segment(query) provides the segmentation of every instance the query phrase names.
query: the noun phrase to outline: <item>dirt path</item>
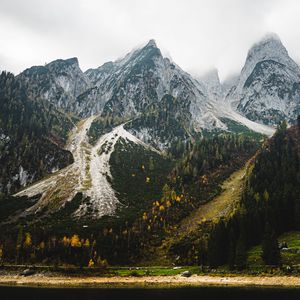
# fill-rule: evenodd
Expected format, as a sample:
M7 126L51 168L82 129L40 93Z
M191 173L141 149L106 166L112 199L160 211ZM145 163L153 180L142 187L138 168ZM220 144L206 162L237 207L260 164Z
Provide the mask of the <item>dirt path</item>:
M34 286L45 287L108 287L112 288L128 286L129 287L161 287L200 286L255 286L260 287L264 286L277 287L296 287L300 288L300 277L290 276L229 276L220 276L194 275L188 278L183 277L179 275L173 276L156 276L134 277L76 277L54 276L46 276L37 274L33 276L27 277L9 275L5 276L0 276L0 285Z

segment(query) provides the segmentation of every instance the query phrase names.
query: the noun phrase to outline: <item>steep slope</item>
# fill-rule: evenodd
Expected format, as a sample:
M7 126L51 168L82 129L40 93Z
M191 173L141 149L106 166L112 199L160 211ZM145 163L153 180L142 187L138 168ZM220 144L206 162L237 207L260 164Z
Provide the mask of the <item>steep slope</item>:
M188 244L187 240L199 240L208 234L211 224L220 222L223 219L229 219L232 214L236 211L240 204L241 196L245 181L245 176L249 167L249 164L247 164L239 170L234 172L231 176L224 181L221 186L222 190L219 195L218 195L210 201L200 206L193 211L186 217L181 220L177 226L164 240L162 244L155 252L159 254L156 256L157 261L163 261L165 257L172 256L177 256L177 263L189 263L189 259L187 253L183 253L182 248L186 248ZM191 250L189 246L187 250Z
M49 102L33 98L26 83L9 73L2 72L0 76L0 101L1 105L0 114L0 162L1 166L0 175L0 192L11 193L56 170L64 167L73 161L71 153L62 149L66 141L68 132L73 126L72 120L64 114L56 110Z
M227 126L220 119L224 110L227 117L231 118L227 111L231 110L225 105L223 109L223 96L227 89L221 85L216 71L196 80L169 59L164 57L153 39L144 46L132 51L122 58L114 62L108 62L96 69L90 69L83 73L79 66L77 58L73 58L65 60L56 60L44 66L39 66L30 68L21 73L18 78L26 83L32 97L47 100L59 108L83 118L98 114L103 118L119 119L113 125L119 124L133 118L137 118L141 114L146 114L155 106L157 110L164 106L159 104L165 95L169 95L175 98L177 103L175 116L176 122L181 122L177 116L181 115L185 123L178 126L184 127L187 132L200 132L204 130L212 131L216 130L227 131ZM144 135L135 129L134 134ZM259 126L253 126L254 130L259 131ZM243 118L237 119L235 115L234 120L240 122ZM157 129L147 128L152 131ZM167 121L164 117L161 121ZM247 127L248 122L244 122Z
M287 51L277 36L271 35L264 38L263 40L256 44L249 50L247 58L237 83L229 92L226 97L226 102L231 104L232 107L251 120L268 124L273 125L284 119L293 122L297 117L300 111L300 68L289 56Z
M241 126L245 126L253 132L260 133L267 136L271 136L276 130L270 126L268 126L252 121L238 112L232 107L232 103L230 103L225 97L235 90L235 86L239 80L239 76L234 76L230 77L225 81L221 84L218 73L217 69L213 69L202 76L198 78L205 86L207 91L211 106L215 116L226 126L226 130L230 131L231 126L228 126L228 122L230 123L234 122L239 129ZM217 126L215 130L220 130Z
M204 130L213 131L217 130L222 131L227 130L227 126L221 121L222 117L229 118L248 127L252 130L265 134L272 135L273 129L258 125L242 117L238 112L234 112L228 104L223 101L225 93L230 89L229 85L236 82L236 78L223 86L220 82L217 71L214 70L196 80L189 74L185 72L173 62L162 55L154 40L150 40L148 44L141 48L134 50L115 62L109 62L96 69L89 69L85 73L94 87L83 94L78 98L78 105L84 106L85 114L99 112L105 117L124 119L138 118L143 119L150 111L164 109L164 105L160 103L166 95L174 97L176 104L176 114L173 114L179 127L185 128L189 135L193 132L200 132ZM158 128L151 128L149 123L147 128L143 127L140 132L136 129L132 132L140 137L146 137L149 141L149 133L152 137L150 142L159 143L160 137L154 136ZM162 113L160 123L168 122ZM181 123L178 117L180 115L185 122ZM166 145L170 142L171 138L164 144ZM145 123L145 119L140 122Z
M145 111L150 105L159 103L164 95L170 95L174 97L178 100L178 113L185 114L190 120L190 124L197 132L202 128L226 128L214 115L213 111L208 99L206 90L204 85L191 77L190 75L182 70L174 63L167 58L164 58L152 39L147 45L139 49L132 51L123 58L115 62L107 63L97 69L91 69L85 72L93 84L97 86L97 91L91 88L91 93L97 93L93 101L104 103L102 115L109 115L118 116L124 118L132 118ZM89 104L90 109L88 113L94 112L95 102ZM80 103L86 102L84 96L90 95L87 93L80 98Z
M212 222L205 225L203 219L197 230L183 236L178 243L174 244L171 250L175 255L183 255L184 261L197 261L200 248L202 252L199 262L215 267L228 264L230 268L236 268L241 269L246 267L247 259L247 249L255 245L260 244L268 239L273 239L275 247L268 255L273 256L275 251L279 251L276 245L276 237L282 233L293 230L299 230L300 226L299 220L300 212L299 183L300 166L299 161L300 129L295 126L287 129L286 124L282 123L273 137L264 143L263 147L250 161L241 190L231 190L233 194L239 195L239 202L225 218L216 223ZM208 217L220 215L220 211L214 210L209 204L210 209L205 212ZM188 226L189 222L194 222L192 214L183 225ZM274 263L267 263L272 265L279 264L278 260ZM203 216L203 212L199 211L199 216ZM260 259L260 264L264 263Z
M18 76L18 78L26 83L32 96L46 100L53 104L58 108L80 115L82 112L80 106L77 106L76 100L78 96L86 91L90 86L89 80L81 70L77 58L71 58L65 60L59 59L43 66L35 66L27 69Z
M246 127L254 132L263 134L264 135L269 136L269 137L273 135L275 131L275 128L270 126L265 125L257 122L252 121L246 117L233 110L227 103L223 103L222 109L220 110L219 108L219 117L223 120L222 118L226 118L234 121L238 123L236 124L241 124L246 126ZM226 124L228 123L224 121L222 121Z
M151 151L158 153L158 151L147 145L128 132L124 128L124 124L116 127L110 132L100 137L97 143L93 146L89 144L87 133L92 123L96 116L92 116L79 123L70 136L66 149L72 153L74 158L74 163L49 177L19 192L15 196L21 197L24 196L32 197L42 195L38 202L24 212L24 216L29 214L38 212L44 209L51 211L55 211L59 210L64 206L66 202L71 201L77 193L83 193L85 199L74 213L74 217L82 217L86 216L97 219L105 215L113 215L117 209L117 205L120 204L115 191L111 185L112 178L110 170L110 158L114 150L116 143L121 139L126 143L133 143Z
M143 141L162 151L169 149L173 145L179 142L183 142L193 137L196 133L191 126L190 121L191 116L188 110L183 113L178 99L176 99L170 95L165 95L159 103L154 103L148 106L148 108L136 118L126 124L126 129Z
M216 102L223 100L223 97L224 91L219 78L218 71L217 69L212 69L203 75L199 77L200 82L201 82L205 85L209 98L210 99Z

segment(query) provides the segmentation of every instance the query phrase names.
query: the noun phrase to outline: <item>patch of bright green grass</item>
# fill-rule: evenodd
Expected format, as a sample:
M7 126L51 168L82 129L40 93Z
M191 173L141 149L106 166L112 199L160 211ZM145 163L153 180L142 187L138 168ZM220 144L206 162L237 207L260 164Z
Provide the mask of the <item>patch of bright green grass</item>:
M296 265L300 264L300 253L297 253L300 248L300 231L294 231L292 232L288 232L281 235L278 239L279 243L284 242L286 242L288 246L288 250L281 250L282 263L285 264L292 265ZM248 264L251 266L260 265L264 265L263 261L261 257L262 253L262 249L261 245L257 245L257 246L251 248L248 252Z
M176 269L165 267L142 267L114 268L110 268L107 270L109 274L116 276L126 277L131 276L135 277L148 276L173 276L178 275L185 271L189 271L193 274L199 274L200 270L199 266L189 266L185 267L177 268Z

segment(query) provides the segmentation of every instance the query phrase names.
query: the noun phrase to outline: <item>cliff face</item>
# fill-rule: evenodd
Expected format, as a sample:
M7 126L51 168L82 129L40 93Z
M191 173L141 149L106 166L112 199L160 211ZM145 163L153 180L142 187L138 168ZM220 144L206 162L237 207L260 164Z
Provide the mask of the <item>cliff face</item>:
M250 49L244 66L236 84L226 96L226 101L230 103L233 108L251 120L267 124L274 125L285 119L291 122L295 121L300 111L300 70L298 65L290 58L286 49L277 36L272 35L265 38Z

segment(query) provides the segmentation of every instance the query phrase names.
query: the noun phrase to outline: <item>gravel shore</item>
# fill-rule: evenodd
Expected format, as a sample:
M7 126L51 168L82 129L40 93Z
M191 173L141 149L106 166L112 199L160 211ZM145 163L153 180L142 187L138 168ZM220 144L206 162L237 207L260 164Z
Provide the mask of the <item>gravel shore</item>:
M173 276L154 276L132 277L83 277L51 276L40 274L34 274L36 275L26 277L18 275L4 275L0 276L0 285L32 286L47 287L107 287L111 288L120 287L178 287L190 286L192 287L203 286L235 286L239 287L243 286L284 287L300 287L300 277L290 276L218 276L194 275L188 278L183 277L179 275Z

